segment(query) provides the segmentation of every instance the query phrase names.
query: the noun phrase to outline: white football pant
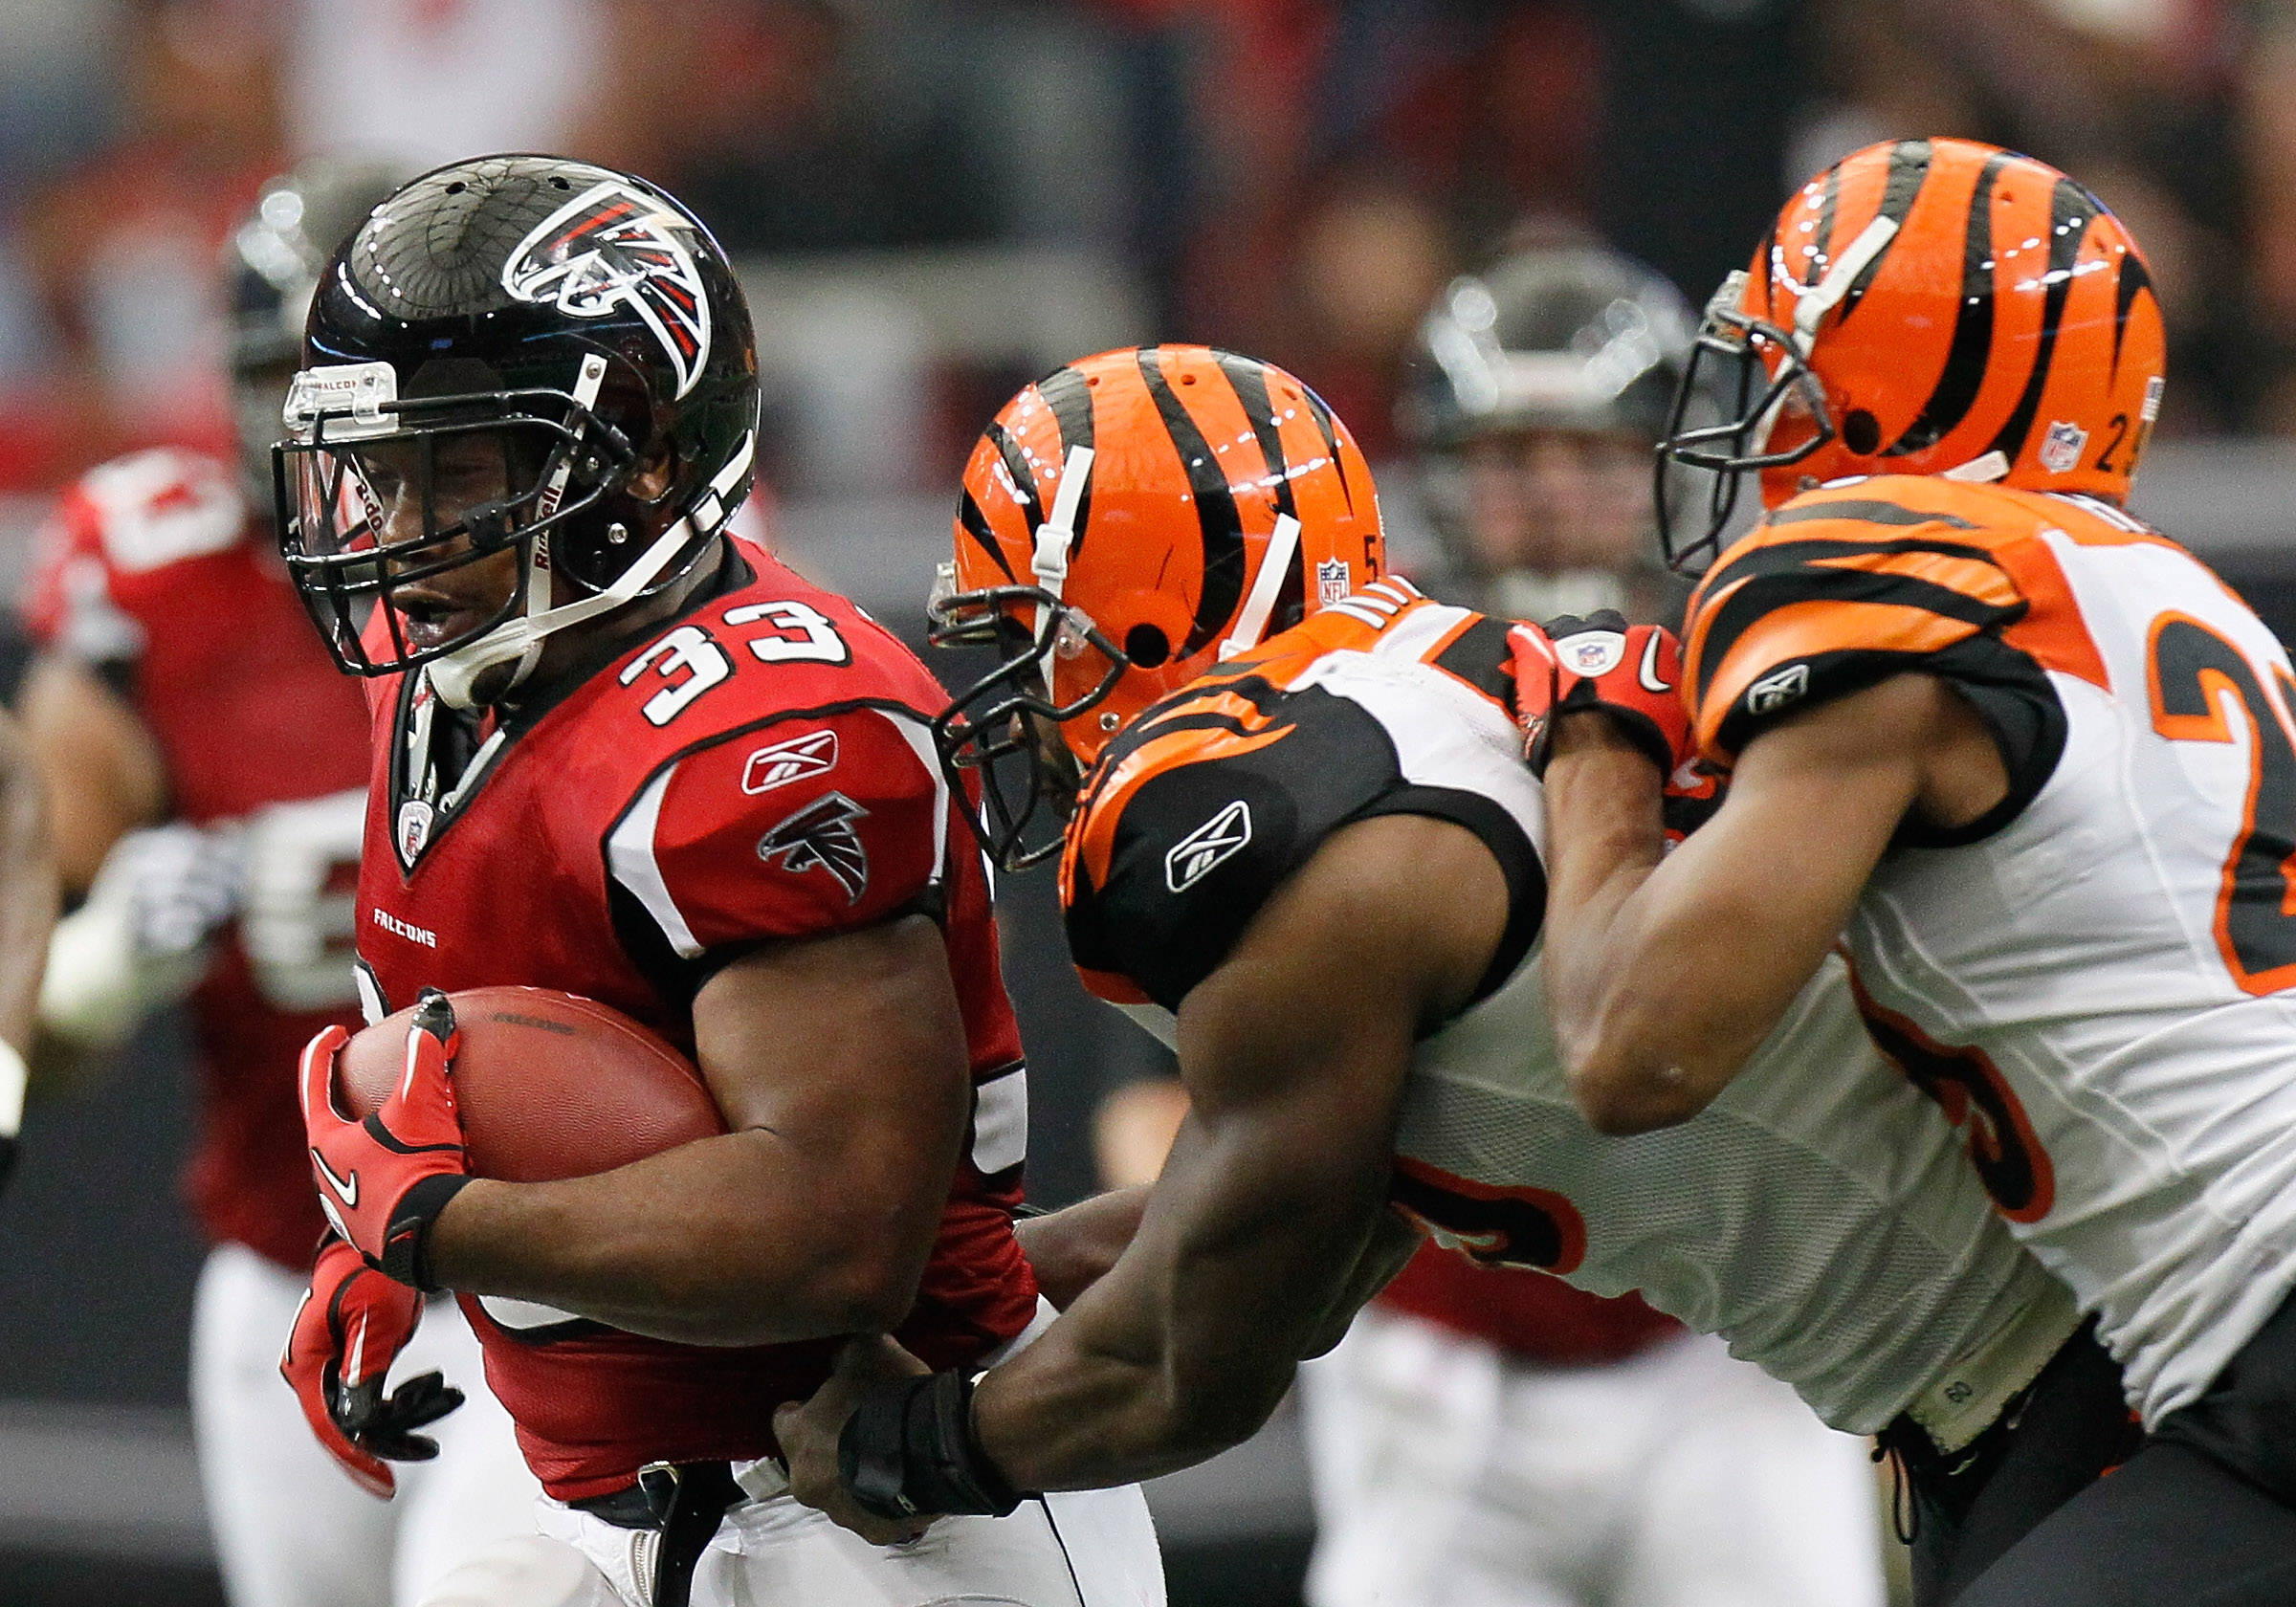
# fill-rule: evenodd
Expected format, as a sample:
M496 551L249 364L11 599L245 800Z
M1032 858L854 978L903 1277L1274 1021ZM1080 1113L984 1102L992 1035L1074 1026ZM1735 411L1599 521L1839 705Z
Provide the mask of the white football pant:
M429 1586L497 1540L532 1535L539 1487L518 1451L509 1416L485 1387L478 1343L451 1301L432 1301L414 1339L393 1368L394 1382L435 1368L467 1396L464 1405L425 1431L439 1440L440 1456L433 1462L393 1464L399 1493L387 1503L366 1495L316 1442L277 1364L306 1281L239 1244L213 1249L199 1275L193 1316L190 1395L203 1491L229 1600L237 1607L413 1607Z
M1008 1517L942 1517L917 1541L907 1546L875 1547L789 1496L779 1463L735 1464L735 1477L751 1498L731 1508L694 1573L690 1607L1166 1607L1161 1558L1148 1507L1138 1486L1052 1494L1026 1501ZM649 1607L656 1535L621 1528L544 1497L535 1508L541 1532L583 1552L628 1607ZM1025 1332L986 1359L1003 1359L1034 1339L1057 1315L1040 1297L1037 1316ZM562 1607L561 1602L520 1597L515 1607ZM587 1596L570 1594L563 1607L595 1607Z
M1372 1308L1359 1314L1342 1345L1301 1370L1306 1433L1319 1528L1306 1596L1313 1607L1883 1607L1884 1596L1874 1480L1865 1442L1826 1429L1788 1387L1730 1355L1718 1338L1683 1335L1607 1367L1539 1366L1416 1317Z

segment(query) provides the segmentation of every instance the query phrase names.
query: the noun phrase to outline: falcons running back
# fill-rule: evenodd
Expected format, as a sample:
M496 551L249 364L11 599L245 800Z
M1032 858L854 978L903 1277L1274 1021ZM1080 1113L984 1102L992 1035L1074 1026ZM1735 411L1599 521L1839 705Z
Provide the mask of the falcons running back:
M52 792L67 886L86 897L53 940L41 1009L48 1037L88 1054L120 1045L147 1011L186 998L199 1077L198 1131L184 1181L211 1250L197 1286L191 1340L191 1404L205 1496L224 1579L235 1607L406 1603L485 1544L525 1530L535 1488L519 1460L507 1418L473 1377L474 1401L441 1434L440 1459L414 1470L396 1508L370 1502L320 1456L275 1368L323 1224L312 1196L294 1077L300 1046L328 1024L357 1020L349 936L367 757L365 708L313 637L268 525L269 497L251 510L246 481L268 485L268 451L319 263L391 184L368 168L319 164L269 183L226 262L234 307L232 378L258 473L173 449L144 451L98 467L64 494L45 533L27 609L41 649L22 702ZM443 1307L408 1365L470 1375L478 1350L464 1325Z
M1000 979L987 877L931 748L938 685L886 630L722 528L749 487L759 390L746 308L719 248L676 202L637 179L559 159L506 156L441 168L387 199L343 251L315 307L280 465L290 565L342 667L368 675L375 737L357 938L370 1016L416 1003L427 990L523 983L584 994L628 1013L697 1060L731 1130L609 1174L541 1185L466 1178L445 1076L452 1028L416 1029L401 1091L363 1126L337 1117L320 1080L342 1035L314 1043L306 1063L308 1136L322 1201L342 1241L321 1256L311 1306L401 1326L415 1286L455 1288L544 1490L543 1530L581 1551L632 1606L867 1600L892 1607L960 1597L1055 1607L1160 1602L1160 1573L1140 1495L1030 1506L923 1548L870 1549L786 1498L771 1414L826 1379L841 1334L890 1330L938 1367L981 1362L1021 1342L1041 1306L1013 1229L1027 1120L1020 1040ZM419 1393L347 1411L328 1381L351 1323L306 1314L287 1364L323 1439L372 1472L393 1435L432 1410Z
M2288 1601L2296 1588L2296 924L2291 923L2296 681L2273 634L2201 564L2118 508L2161 394L2162 327L2135 243L2088 192L2052 168L1984 146L1938 140L1877 147L1844 160L1788 207L1768 245L1710 307L1706 349L1749 363L1747 418L1675 438L1679 456L1728 473L1763 467L1767 517L1706 575L1689 616L1684 676L1696 752L1736 778L1715 819L1664 864L1618 790L1653 767L1619 754L1601 718L1562 718L1550 787L1558 868L1550 915L1552 1000L1587 1109L1616 1132L1674 1121L1733 1089L1738 1061L1843 930L1861 998L1882 1042L1971 1128L1976 1171L2013 1229L2093 1313L2152 1438L2121 1472L2070 1506L1963 1598L1981 1603L2135 1600L2167 1577L2226 1602ZM1642 731L1681 723L1681 705L1612 674L1585 701L1619 700ZM1661 1021L1635 1000L1663 986L1672 1008Z
M2020 1522L1988 1481L2018 1459L2020 1414L2070 1423L2054 1500L2094 1475L2127 1436L2115 1375L2082 1334L2069 1294L2011 1241L1963 1160L1961 1135L1869 1043L1840 965L1810 982L1730 1100L1694 1124L1627 1143L1601 1137L1578 1112L1546 1018L1539 956L1546 825L1512 716L1510 627L1383 577L1371 481L1352 444L1292 377L1233 355L1171 346L1087 359L1010 404L976 453L957 531L956 588L935 609L945 636L1001 638L1008 660L942 719L957 759L982 758L1027 707L1092 764L1066 834L1061 879L1071 953L1088 985L1176 1045L1193 1110L1129 1250L1028 1352L984 1375L966 1433L922 1447L894 1435L910 1385L864 1400L839 1390L807 1407L792 1470L802 1492L851 1517L963 1498L950 1465L990 1489L1082 1486L1192 1462L1246 1435L1423 1232L1477 1262L1556 1274L1598 1294L1642 1296L1791 1385L1831 1425L1910 1446L1937 1578L1963 1543L1998 1549ZM1878 1601L1868 1485L1848 1441L1816 1465L1796 1447L1817 1425L1704 1351L1667 1369L1682 1415L1696 1401L1721 1420L1702 1451L1647 1477L1695 1512L1700 1541L1608 1585L1655 1599ZM1487 1536L1600 1577L1611 1541L1523 1529ZM1235 464L1203 467L1195 441L1228 441ZM990 834L1008 862L1029 852L1010 828ZM1305 622L1262 643L1263 625L1306 613Z

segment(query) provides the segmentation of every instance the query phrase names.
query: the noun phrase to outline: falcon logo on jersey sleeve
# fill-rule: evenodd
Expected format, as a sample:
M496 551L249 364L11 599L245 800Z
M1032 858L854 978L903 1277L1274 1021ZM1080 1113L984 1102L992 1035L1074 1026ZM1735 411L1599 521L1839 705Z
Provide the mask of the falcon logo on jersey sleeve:
M869 884L869 857L853 824L871 812L841 793L832 792L805 806L774 826L758 842L757 852L762 861L780 862L783 869L799 875L818 869L828 871L846 892L850 904L858 904Z
M1252 818L1247 803L1240 798L1225 806L1214 817L1181 840L1165 856L1166 888L1173 893L1182 892L1252 842Z
M574 318L596 319L626 306L647 324L670 358L677 373L679 397L692 387L707 358L711 338L708 302L694 255L678 236L688 227L684 221L621 183L607 180L559 209L533 231L505 263L500 283L511 296L530 303L554 299L559 310Z
M840 754L835 731L824 729L755 751L747 758L740 788L745 795L757 796L806 778L824 775L836 767Z

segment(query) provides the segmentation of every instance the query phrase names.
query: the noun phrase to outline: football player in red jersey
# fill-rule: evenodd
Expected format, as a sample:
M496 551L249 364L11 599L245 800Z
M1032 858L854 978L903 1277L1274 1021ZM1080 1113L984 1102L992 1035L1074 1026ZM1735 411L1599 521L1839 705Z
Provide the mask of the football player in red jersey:
M121 1043L147 1012L188 1000L199 1078L199 1129L186 1185L211 1248L195 1293L189 1383L203 1489L227 1590L235 1607L291 1607L313 1599L401 1607L488 1542L526 1530L532 1494L506 1416L475 1377L475 1341L451 1310L441 1310L407 1361L409 1370L445 1369L466 1378L474 1400L437 1434L443 1454L412 1474L400 1504L381 1507L338 1475L315 1447L275 1368L320 1233L293 1082L300 1045L324 1024L358 1020L348 931L368 755L364 704L313 639L270 532L269 445L299 352L299 328L324 254L390 187L390 178L364 165L317 164L271 183L235 233L224 266L233 305L232 370L243 451L239 468L178 450L144 451L96 468L60 498L31 587L29 622L41 647L20 698L53 799L65 885L85 899L56 931L40 1002L47 1036L85 1057Z
M345 1244L322 1259L312 1303L375 1300L374 1276L458 1292L544 1489L543 1530L582 1550L630 1603L857 1601L897 1606L975 1596L1048 1607L1161 1601L1160 1569L1139 1492L1000 1506L924 1546L873 1548L792 1502L775 1456L772 1411L822 1383L841 1335L888 1330L944 1367L979 1362L1022 1343L1041 1313L1038 1285L1013 1233L1027 1126L1023 1049L999 974L987 872L932 749L938 686L887 631L724 528L750 487L759 393L747 307L720 249L680 204L640 179L561 159L509 155L461 163L422 177L378 207L321 279L277 457L285 557L341 667L367 677L376 738L357 935L370 1015L415 1002L426 989L509 983L570 990L618 1007L695 1057L731 1130L611 1173L517 1185L465 1175L450 1100L451 1026L415 1032L407 1082L364 1125L342 1120L323 1092L333 1038L311 1046L305 1117L320 1198ZM325 1385L341 1332L308 1323L287 1363L321 1433L354 1455L387 1454L395 1406L362 1421Z

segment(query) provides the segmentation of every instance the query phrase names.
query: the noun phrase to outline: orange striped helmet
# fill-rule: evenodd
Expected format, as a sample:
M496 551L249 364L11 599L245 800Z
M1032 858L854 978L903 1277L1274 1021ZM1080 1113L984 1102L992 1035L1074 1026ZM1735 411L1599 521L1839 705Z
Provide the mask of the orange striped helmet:
M2044 163L1972 141L1942 139L1880 143L1852 154L1807 184L1786 205L1746 271L1732 274L1711 302L1662 454L1659 489L1661 540L1674 564L1717 548L1744 470L1760 470L1765 503L1773 507L1813 484L1874 473L1933 474L2122 500L2161 403L2165 329L2145 260L2132 236L2089 190ZM1711 360L1736 367L1735 400L1719 425L1685 428L1697 369ZM1667 459L1714 473L1704 533L1682 543Z
M999 665L957 697L934 724L944 768L982 772L982 840L997 861L1016 870L1054 852L1059 839L1025 847L1024 834L1040 800L1066 818L1080 775L1122 725L1153 702L1385 572L1383 539L1371 471L1347 429L1314 393L1289 372L1252 359L1198 345L1115 349L1070 364L1018 393L985 429L966 466L953 534L954 550L928 606L934 643L996 647ZM1067 758L1038 740L1031 720L1059 725Z

